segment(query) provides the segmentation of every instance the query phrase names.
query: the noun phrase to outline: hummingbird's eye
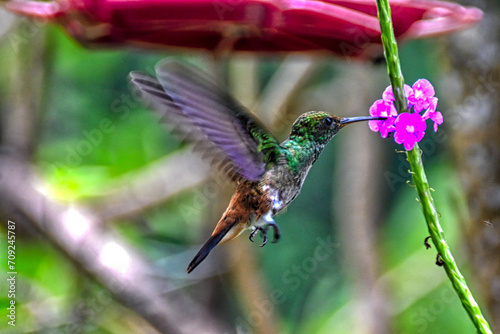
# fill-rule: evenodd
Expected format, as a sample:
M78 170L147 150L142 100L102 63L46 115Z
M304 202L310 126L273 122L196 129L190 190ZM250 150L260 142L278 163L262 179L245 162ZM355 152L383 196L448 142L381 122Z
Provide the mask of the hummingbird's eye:
M328 126L332 125L333 121L333 119L329 117L328 117L323 120L324 124L326 124Z

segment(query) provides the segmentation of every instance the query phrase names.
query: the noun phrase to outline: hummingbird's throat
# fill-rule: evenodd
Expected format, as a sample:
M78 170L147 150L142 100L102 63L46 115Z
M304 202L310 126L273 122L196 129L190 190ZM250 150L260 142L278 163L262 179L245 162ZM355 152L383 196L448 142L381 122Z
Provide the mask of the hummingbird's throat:
M272 188L268 185L264 185L262 188L263 191L270 194L269 196L271 200L271 205L274 212L278 211L282 208L283 204L283 203L279 198L279 194L278 190L274 189L270 189Z

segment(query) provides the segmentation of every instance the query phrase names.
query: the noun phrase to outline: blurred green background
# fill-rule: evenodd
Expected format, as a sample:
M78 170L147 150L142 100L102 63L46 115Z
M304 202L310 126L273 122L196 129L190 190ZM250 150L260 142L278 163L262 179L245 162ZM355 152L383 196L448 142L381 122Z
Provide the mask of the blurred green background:
M183 308L168 297L172 294L185 294L209 312L231 333L472 333L474 329L441 268L434 264L436 255L433 249L425 250L424 239L428 235L414 188L405 181L411 179L400 147L359 124L343 130L328 146L309 174L301 194L287 210L276 218L283 235L279 243L260 248L248 242L247 233L230 244L219 246L192 275L185 274L185 268L199 247L207 238L228 202L233 186L221 187L216 175L212 178L205 174L202 181L157 201L151 201L136 211L116 214L96 228L104 233L111 231L125 250L133 250L148 267L147 274L162 284L156 294L175 307ZM83 48L56 26L40 27L35 39L39 39L43 72L39 109L32 163L41 182L40 189L61 203L100 213L105 212L108 195L131 178L186 148L182 141L171 135L152 112L131 98L127 74L133 70L147 71L166 56L193 63L208 72L212 68L210 57L204 53L147 52L135 50L96 50ZM0 329L12 333L155 333L154 329L140 313L108 290L107 285L85 270L48 237L27 222L2 215L0 263L6 264L7 219L16 220L16 327L8 326L5 306L0 311ZM435 84L445 123L436 135L428 131L427 143L422 145L428 175L449 244L480 303L484 301L469 253L475 250L467 244L467 196L462 190L451 140L455 134L446 122L448 110L454 108L445 91L453 62L449 60L447 38L408 42L401 47L401 59L406 82L410 84L423 76ZM308 110L323 109L344 116L366 115L371 102L378 98L388 84L384 66L315 57L307 79L294 93L282 112L283 125L274 127L281 140L285 138L295 117ZM258 112L266 109L255 102L269 87L270 80L286 63L308 63L308 57L248 56L225 58L217 66L235 94L255 86L255 91L241 97L247 105ZM0 100L2 113L8 113L19 62L30 61L27 44L16 51L5 36L0 42ZM6 279L1 282L0 305L8 305ZM365 210L367 216L361 220L359 210Z

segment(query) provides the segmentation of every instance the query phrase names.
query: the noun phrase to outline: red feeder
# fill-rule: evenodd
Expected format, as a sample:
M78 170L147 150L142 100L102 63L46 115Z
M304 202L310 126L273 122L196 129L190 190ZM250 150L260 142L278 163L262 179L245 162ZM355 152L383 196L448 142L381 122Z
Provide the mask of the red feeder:
M50 2L16 0L6 2L5 6L12 11L33 17L56 21L63 25L72 36L84 44L97 45L133 45L143 47L174 47L207 49L216 51L221 50L279 52L325 50L347 57L368 58L381 53L381 37L375 0L266 0L217 0L213 1L193 0L61 0ZM391 5L395 36L400 40L427 37L449 33L466 28L480 21L483 14L481 10L471 7L466 8L454 3L429 0L391 0Z

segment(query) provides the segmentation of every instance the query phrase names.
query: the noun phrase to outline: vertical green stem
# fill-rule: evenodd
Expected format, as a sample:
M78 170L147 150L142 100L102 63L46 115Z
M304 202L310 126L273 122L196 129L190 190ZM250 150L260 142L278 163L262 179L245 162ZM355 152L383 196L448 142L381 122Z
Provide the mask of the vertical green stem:
M478 333L492 333L490 328L473 296L457 266L450 249L445 239L444 233L439 222L439 216L434 204L430 187L425 172L419 147L416 145L411 151L407 151L407 158L410 164L413 178L420 201L425 219L427 223L431 238L443 262L444 269L464 307L470 317L476 328ZM395 100L395 106L399 113L407 111L407 101L404 92L404 79L401 70L398 54L397 44L393 30L390 7L388 0L377 0L378 13L381 29L384 52L387 63L389 76L393 89Z
M395 98L395 106L398 112L405 112L407 109L407 99L404 92L404 79L399 61L397 41L394 35L390 8L388 0L377 0L377 7L379 20L381 28L381 37L384 50L384 53L387 64L389 77L393 88L393 94Z

